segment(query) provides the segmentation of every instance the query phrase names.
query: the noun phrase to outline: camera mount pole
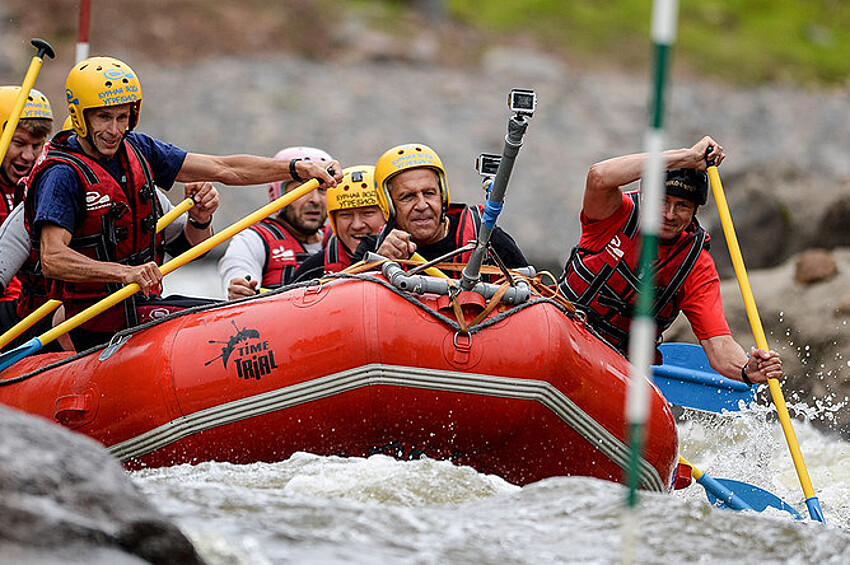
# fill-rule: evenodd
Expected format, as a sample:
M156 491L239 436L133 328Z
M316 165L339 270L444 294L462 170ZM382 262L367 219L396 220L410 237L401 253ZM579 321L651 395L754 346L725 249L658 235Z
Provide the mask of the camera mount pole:
M487 252L491 234L496 225L496 221L502 209L504 202L504 197L515 159L522 145L523 138L528 126L528 121L523 113L518 112L508 121L508 127L501 159L484 207L483 220L479 230L476 245L471 255L467 266L463 269L460 284L462 290L471 290L480 281L480 269Z

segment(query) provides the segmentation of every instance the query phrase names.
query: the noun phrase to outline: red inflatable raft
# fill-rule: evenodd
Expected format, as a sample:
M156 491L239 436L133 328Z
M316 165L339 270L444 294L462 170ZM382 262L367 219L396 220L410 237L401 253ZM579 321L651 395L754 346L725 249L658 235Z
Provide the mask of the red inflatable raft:
M428 457L451 460L521 485L552 476L582 475L622 482L629 451L625 439L624 401L629 367L626 361L586 329L562 305L519 284L495 299L502 302L477 321L494 293L490 289L440 294L446 279L405 275L384 269L384 273L344 276L170 317L155 324L120 333L109 347L82 354L44 354L25 358L1 373L0 402L44 417L100 441L130 469L207 461L251 462L284 460L298 450L327 455L368 456L379 452L402 458ZM643 489L669 491L678 456L675 421L662 395L653 386L651 413L639 476Z

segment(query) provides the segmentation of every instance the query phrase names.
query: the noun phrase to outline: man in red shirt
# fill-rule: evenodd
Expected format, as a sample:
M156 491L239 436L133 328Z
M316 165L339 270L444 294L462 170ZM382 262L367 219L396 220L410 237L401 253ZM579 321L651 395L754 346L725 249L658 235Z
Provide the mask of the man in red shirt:
M741 346L732 338L723 310L719 276L708 250L710 238L695 218L698 208L707 202L708 180L705 170L707 158L719 165L725 157L722 147L707 135L690 148L665 151L663 157L666 169L665 198L659 233L658 257L653 266L656 294L653 310L659 335L671 325L680 311L684 312L712 367L726 377L751 384L782 377L781 359L775 351L756 350L748 357ZM579 245L573 249L560 281L559 290L570 300L587 313L589 323L602 337L623 354L627 352L632 310L636 299L639 276L637 270L640 247L640 192L622 192L621 187L640 179L648 154L641 153L616 157L593 165L587 176L581 219L582 232Z

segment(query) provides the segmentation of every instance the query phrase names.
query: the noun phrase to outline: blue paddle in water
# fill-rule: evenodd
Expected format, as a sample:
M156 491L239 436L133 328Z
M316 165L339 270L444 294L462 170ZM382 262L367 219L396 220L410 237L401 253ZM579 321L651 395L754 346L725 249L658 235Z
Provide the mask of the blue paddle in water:
M737 411L748 408L755 400L755 388L724 377L712 369L702 347L698 345L685 343L665 343L660 346L665 364L653 367L653 380L671 404L708 412ZM761 512L768 508L775 508L789 513L796 519L802 519L800 513L789 504L774 494L754 485L736 480L710 477L681 456L679 461L691 467L694 478L705 490L708 500L715 506L737 510L750 510Z
M772 507L789 513L797 520L803 519L802 515L790 505L777 496L757 486L744 482L720 478L714 478L701 471L683 457L680 456L679 461L691 467L694 480L704 488L708 499L712 504L718 507L736 510L751 510L760 512Z
M698 345L685 343L664 343L659 346L663 356L664 364L652 367L653 380L669 402L674 405L710 412L735 411L747 408L755 401L755 388L724 377L712 369L702 347Z

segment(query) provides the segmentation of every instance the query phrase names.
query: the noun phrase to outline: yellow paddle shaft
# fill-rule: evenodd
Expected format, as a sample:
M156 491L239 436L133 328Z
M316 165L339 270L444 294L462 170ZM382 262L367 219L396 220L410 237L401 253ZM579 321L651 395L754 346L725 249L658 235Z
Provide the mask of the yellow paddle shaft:
M6 332L0 338L0 348L4 347L18 336L55 309L62 303L59 300L51 299L27 316ZM158 220L156 230L158 234L161 231L178 217L189 210L194 206L194 200L191 198L187 198Z
M42 65L43 61L41 57L35 56L32 60L26 74L19 93L8 120L0 137L0 164L4 161L9 146L18 124L31 90Z
M766 351L770 350L767 341L748 278L742 255L717 167L710 165L707 169L713 194L721 221L722 226L753 334L758 348ZM777 410L780 421L802 488L807 499L816 496L796 437L778 379L770 378L768 382L772 398Z
M184 200L160 218L157 223L156 230L158 233L184 213L191 209L195 203L193 199L190 197Z
M428 267L423 271L430 276L441 278L450 278L439 269L435 267ZM410 259L418 262L425 263L428 261L418 253L414 252L411 256Z
M188 250L159 267L160 272L165 276L194 259L204 254L214 247L254 224L280 210L318 187L320 182L316 179L312 179L299 187L287 193ZM42 346L54 340L136 293L141 289L136 283L131 283L94 304L45 333L37 339L41 340Z
M34 311L29 314L7 331L0 337L0 348L4 347L45 316L55 310L62 302L58 300L52 299L46 302Z

